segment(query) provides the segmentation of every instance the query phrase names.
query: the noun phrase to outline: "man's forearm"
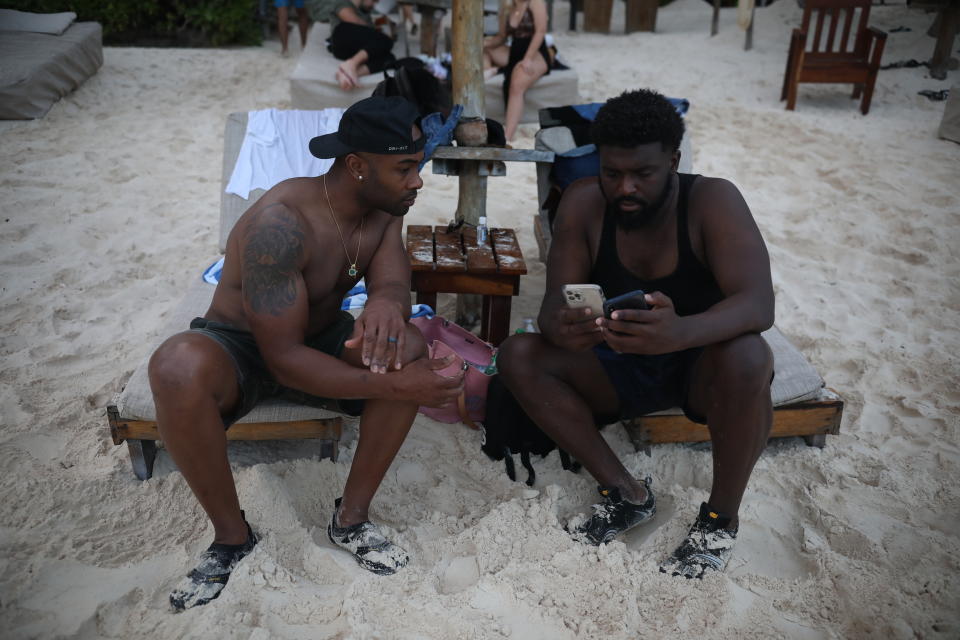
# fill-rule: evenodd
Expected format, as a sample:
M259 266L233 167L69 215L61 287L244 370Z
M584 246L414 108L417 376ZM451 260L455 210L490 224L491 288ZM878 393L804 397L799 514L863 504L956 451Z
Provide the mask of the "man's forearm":
M394 379L400 372L392 372L384 374L374 373L366 368L355 367L335 357L303 345L292 348L283 356L268 363L270 371L281 385L320 397L335 399L365 399L392 398L395 392Z
M410 284L394 281L385 283L381 283L371 287L368 291L368 304L374 301L381 302L394 303L398 305L402 316L405 320L409 320L411 314L410 295Z
M685 348L700 347L725 341L750 333L759 333L771 327L774 320L774 306L772 297L744 294L737 294L724 299L703 313L680 318L684 325L684 338Z

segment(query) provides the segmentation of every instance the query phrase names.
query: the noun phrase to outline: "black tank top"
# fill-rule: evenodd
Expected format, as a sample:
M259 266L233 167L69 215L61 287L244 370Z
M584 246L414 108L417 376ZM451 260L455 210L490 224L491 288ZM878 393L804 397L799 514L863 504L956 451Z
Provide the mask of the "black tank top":
M590 281L601 286L607 299L639 289L649 293L660 291L672 300L677 314L681 316L691 315L703 312L724 298L723 294L709 269L703 265L694 253L690 241L688 225L688 196L690 188L698 176L690 174L679 174L679 193L677 209L677 228L678 262L675 271L666 277L650 280L640 279L627 270L619 260L616 241L616 219L614 214L605 213L602 232L596 260L592 268Z

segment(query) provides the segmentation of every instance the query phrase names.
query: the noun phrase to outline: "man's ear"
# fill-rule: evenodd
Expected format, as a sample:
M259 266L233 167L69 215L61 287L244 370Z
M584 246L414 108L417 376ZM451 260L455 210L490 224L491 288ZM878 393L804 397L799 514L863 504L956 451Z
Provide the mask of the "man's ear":
M351 174L354 179L362 181L369 172L368 168L369 166L368 161L358 154L354 153L350 153L345 156L345 163L349 173Z
M681 151L678 149L673 152L671 160L671 171L677 172L681 156Z

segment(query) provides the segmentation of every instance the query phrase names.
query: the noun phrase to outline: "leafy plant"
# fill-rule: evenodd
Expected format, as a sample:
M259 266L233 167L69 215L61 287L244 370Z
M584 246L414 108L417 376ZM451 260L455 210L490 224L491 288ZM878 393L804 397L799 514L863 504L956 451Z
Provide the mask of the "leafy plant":
M218 46L230 44L260 44L261 30L257 16L258 0L5 0L4 5L12 9L41 13L72 11L77 14L78 20L99 22L103 26L105 42L110 43L136 44L140 42Z

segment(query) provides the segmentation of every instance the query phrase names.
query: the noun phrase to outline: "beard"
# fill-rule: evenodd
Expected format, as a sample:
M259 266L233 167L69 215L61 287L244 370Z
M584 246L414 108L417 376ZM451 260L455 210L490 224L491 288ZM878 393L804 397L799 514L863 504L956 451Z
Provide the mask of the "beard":
M637 229L650 224L656 219L659 212L671 195L674 177L670 174L660 194L652 201L630 196L626 196L610 200L603 190L602 182L600 187L607 201L607 212L615 216L617 225L625 231ZM636 210L628 211L622 209L622 205L626 203L638 205Z
M393 207L382 209L390 215L394 217L401 217L406 215L413 204L408 205L407 202L410 198L416 199L417 195L417 191L412 191L400 202L395 204Z

